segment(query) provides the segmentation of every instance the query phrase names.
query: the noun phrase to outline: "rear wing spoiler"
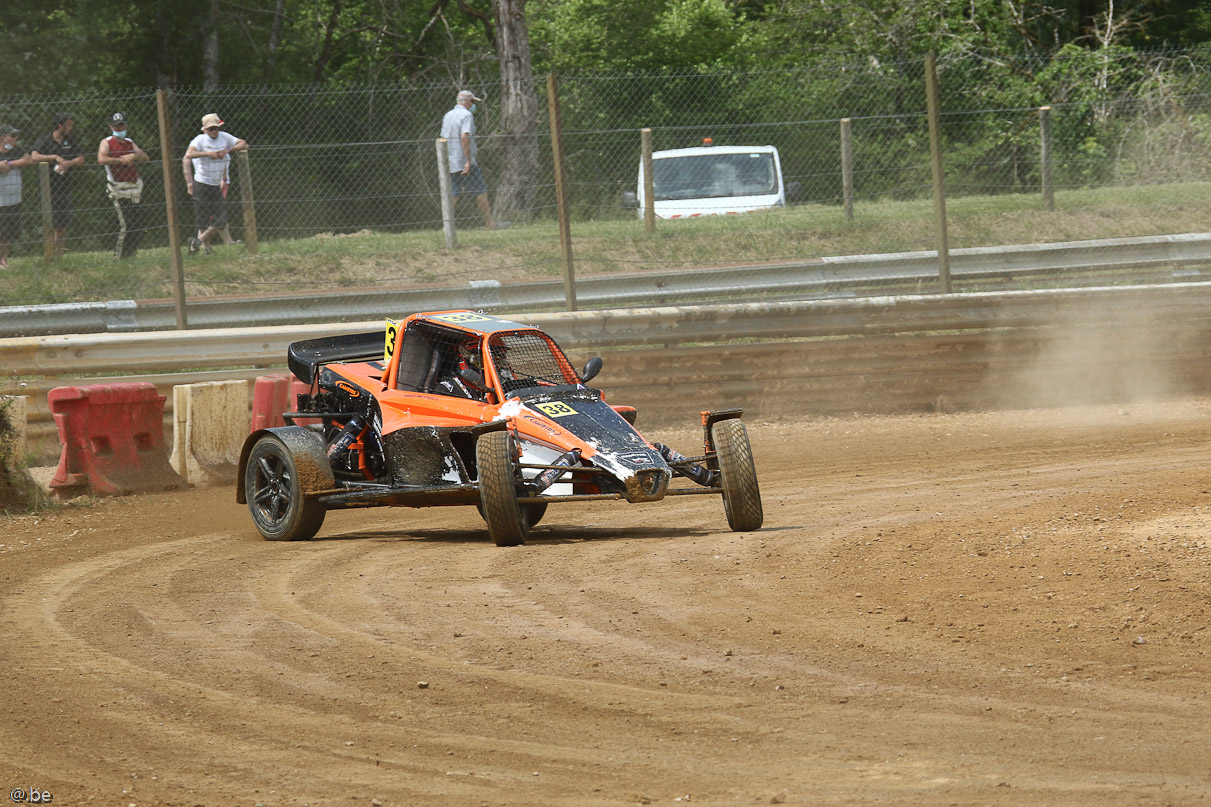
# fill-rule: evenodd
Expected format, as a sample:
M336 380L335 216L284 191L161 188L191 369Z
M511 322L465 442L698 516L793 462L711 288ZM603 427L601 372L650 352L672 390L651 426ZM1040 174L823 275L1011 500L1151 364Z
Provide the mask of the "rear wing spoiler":
M287 358L288 368L298 379L309 385L313 382L318 368L325 364L336 362L378 359L383 359L385 344L385 330L318 338L294 342L289 345Z

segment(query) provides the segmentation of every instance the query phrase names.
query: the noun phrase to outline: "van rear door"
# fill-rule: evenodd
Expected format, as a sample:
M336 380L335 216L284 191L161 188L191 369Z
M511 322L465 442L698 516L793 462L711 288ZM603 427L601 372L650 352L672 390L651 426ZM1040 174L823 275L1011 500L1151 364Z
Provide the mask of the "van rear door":
M771 146L740 147L726 146L711 146L653 152L654 205L657 218L671 219L735 213L784 206L786 201L778 150ZM643 217L644 197L644 176L641 162L638 185L639 217Z

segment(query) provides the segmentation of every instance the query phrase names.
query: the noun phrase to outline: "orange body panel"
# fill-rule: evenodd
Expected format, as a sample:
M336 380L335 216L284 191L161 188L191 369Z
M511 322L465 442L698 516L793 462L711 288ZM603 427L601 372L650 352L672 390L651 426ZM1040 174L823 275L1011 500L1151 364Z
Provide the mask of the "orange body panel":
M577 448L586 459L597 453L594 447L550 419L519 404L516 398L499 405L444 395L402 391L386 388L382 381L383 373L370 363L350 363L329 366L330 370L347 379L354 384L375 394L382 417L382 434L387 435L400 429L419 426L455 427L476 425L506 417L510 426L520 437L557 448L562 452ZM501 415L502 410L516 409L516 414Z

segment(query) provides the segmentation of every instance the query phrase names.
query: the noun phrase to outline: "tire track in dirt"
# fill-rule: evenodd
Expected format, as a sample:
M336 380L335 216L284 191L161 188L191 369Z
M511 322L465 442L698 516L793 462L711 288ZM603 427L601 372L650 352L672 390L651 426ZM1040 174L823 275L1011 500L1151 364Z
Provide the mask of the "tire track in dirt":
M51 785L57 799L127 804L308 803L614 805L692 796L694 802L859 803L879 799L899 804L996 803L1099 805L1126 797L1183 804L1211 793L1205 765L1208 645L1195 624L1205 609L1207 549L1183 538L1204 528L1205 402L1132 417L1102 412L1090 423L1033 413L749 424L765 499L766 529L732 534L716 498L684 497L653 506L596 503L552 507L527 548L492 547L475 512L466 508L334 512L317 540L292 545L257 541L229 490L98 503L103 529L74 540L64 528L76 514L54 515L0 555L1 607L11 642L0 653L8 681L7 721L0 722L0 778Z

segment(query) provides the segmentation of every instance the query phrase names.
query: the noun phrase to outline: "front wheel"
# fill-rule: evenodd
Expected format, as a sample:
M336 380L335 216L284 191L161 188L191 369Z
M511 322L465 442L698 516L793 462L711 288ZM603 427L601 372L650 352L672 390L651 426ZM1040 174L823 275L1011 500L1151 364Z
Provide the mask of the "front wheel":
M711 427L711 434L716 453L723 492L724 505L729 525L733 531L750 531L759 529L763 522L763 510L755 467L745 425L739 420L734 418L715 422Z
M518 485L517 454L513 437L508 431L495 431L480 435L476 444L476 456L481 504L481 511L487 524L490 536L499 547L524 545L530 522L518 501Z
M546 502L535 504L527 504L524 508L528 527L533 527L538 524L546 512L548 506Z
M545 514L547 509L547 502L535 504L527 504L523 506L528 526L531 527L536 526ZM476 507L481 517L486 518L482 503L476 503Z
M306 499L301 490L296 460L289 448L274 437L266 436L257 441L250 452L243 481L245 496L254 524L266 540L304 540L313 537L322 525L326 512L323 506L314 500Z

